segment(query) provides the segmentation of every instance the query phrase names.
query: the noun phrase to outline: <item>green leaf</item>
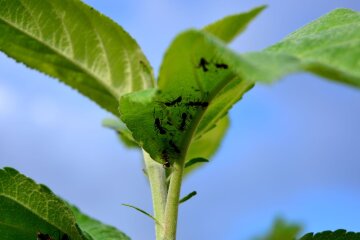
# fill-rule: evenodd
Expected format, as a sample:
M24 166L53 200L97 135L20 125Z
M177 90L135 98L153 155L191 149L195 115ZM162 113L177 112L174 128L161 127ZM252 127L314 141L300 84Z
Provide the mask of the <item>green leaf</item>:
M333 232L331 231L326 231L314 234L315 233L309 233L303 236L300 240L360 240L360 233L351 232L347 232L346 230L341 229Z
M179 200L179 204L181 204L187 201L198 194L196 193L198 192L194 191L190 193L181 199Z
M107 110L117 115L118 100L121 95L130 92L148 88L154 86L154 77L149 63L134 39L117 24L92 8L84 4L79 0L44 0L40 1L0 0L0 50L16 60L30 67L56 78L85 95Z
M267 49L265 53L273 53L286 55L294 58L303 70L337 81L355 86L360 87L360 13L349 9L337 9L316 20L291 34L282 41ZM282 66L277 66L278 72ZM283 70L285 75L288 72Z
M139 208L132 205L127 204L123 204L121 205L126 206L134 209L149 217L154 220L157 224L161 224L157 219L147 212Z
M130 240L130 238L112 226L106 225L84 214L78 209L76 207L72 207L72 210L80 227L91 239L96 240Z
M295 240L299 234L301 232L302 228L299 224L295 224L289 223L284 220L280 218L279 218L275 220L273 225L270 231L264 236L255 238L257 240Z
M119 110L121 115L121 120L125 123L127 127L132 133L132 135L136 142L151 155L152 158L160 163L163 163L162 153L162 149L165 149L168 142L157 138L157 136L163 136L160 132L158 128L155 127L155 119L160 119L161 112L155 114L155 108L159 108L157 106L156 99L159 92L155 89L147 89L149 90L140 91L129 94L124 95L120 100ZM165 133L169 133L167 129Z
M76 219L68 205L52 193L46 186L37 184L32 180L23 175L11 168L0 169L0 231L2 240L24 240L35 239L38 232L49 235L54 238L66 234L73 240L83 240L88 239L83 234L76 223Z
M243 32L251 21L260 13L267 7L264 5L253 9L247 12L228 16L220 20L209 25L204 28L205 31L210 33L219 38L226 43L230 43L235 37Z
M223 59L219 56L217 46L231 54L232 53L213 36L200 31L191 30L180 35L173 43L165 56L160 72L159 87L160 91L150 90L124 95L120 100L120 108L121 118L133 134L134 139L149 153L151 157L160 163L164 162L164 150L166 155L172 155L183 154L179 150L184 149L184 137L187 137L189 132L194 132L192 140L198 140L206 133L215 127L219 120L224 117L231 106L248 90L252 87L253 83L239 78L229 69L218 68L215 63L221 64ZM203 57L213 60L208 72L204 72L202 68L198 67L198 62ZM198 151L193 157L209 157ZM218 133L219 136L223 135L224 131ZM170 156L170 160L177 156ZM184 128L180 131L182 124Z
M124 144L126 147L131 148L139 148L139 146L134 139L133 140L132 134L125 124L118 119L104 119L102 123L105 127L112 129L116 132L119 138Z
M206 164L206 160L210 159L216 152L220 146L223 139L229 126L229 117L227 116L219 120L214 128L205 133L204 135L197 139L194 139L192 143L189 148L187 155L187 160L185 164L185 175L188 175L195 170L205 164ZM201 159L205 161L197 161Z
M185 168L187 168L195 164L200 163L205 163L209 162L209 160L204 158L194 158L190 160L185 163Z
M230 50L223 41L209 33L197 30L189 30L177 36L166 53L161 67L158 84L160 91L152 90L139 93L129 94L120 99L122 119L133 133L134 138L157 162L170 162L179 155L188 154L197 139L200 139L218 124L228 112L233 105L240 100L247 91L252 88L255 82L270 82L279 79L287 74L302 71L312 71L323 76L329 74L332 79L355 84L360 83L359 70L359 48L352 50L354 43L359 43L359 13L349 10L336 10L311 24L309 26L315 26L320 34L312 33L323 41L315 41L319 50L323 46L331 46L336 50L338 45L344 48L348 48L340 58L345 61L338 66L330 64L333 62L337 64L336 55L327 54L328 60L320 58L315 61L292 55L275 47L262 52L251 53L239 55ZM323 33L321 29L330 29L333 35L335 30L326 22L333 22L335 18L343 24L336 27L343 34L342 26L347 31L351 25L351 33L333 37ZM195 157L209 158L201 152L190 157L186 156L187 161ZM179 126L184 118L186 125L185 131L180 131ZM308 49L314 49L313 45ZM326 45L322 43L326 40Z

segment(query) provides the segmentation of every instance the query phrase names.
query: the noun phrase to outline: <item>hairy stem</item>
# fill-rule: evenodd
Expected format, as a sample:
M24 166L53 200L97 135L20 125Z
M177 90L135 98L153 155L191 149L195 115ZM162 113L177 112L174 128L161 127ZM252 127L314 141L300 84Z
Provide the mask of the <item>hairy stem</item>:
M181 161L177 161L172 165L173 170L171 176L169 188L169 193L167 199L165 212L164 225L164 231L163 240L176 240L176 233L178 213L178 209L179 203L182 180L184 167L184 162L185 158Z
M156 239L161 239L164 229L163 223L164 221L164 216L165 208L167 193L167 189L165 171L162 165L153 160L144 150L143 152L145 165L150 185L152 195L153 205L154 216L158 223L155 223L155 227Z

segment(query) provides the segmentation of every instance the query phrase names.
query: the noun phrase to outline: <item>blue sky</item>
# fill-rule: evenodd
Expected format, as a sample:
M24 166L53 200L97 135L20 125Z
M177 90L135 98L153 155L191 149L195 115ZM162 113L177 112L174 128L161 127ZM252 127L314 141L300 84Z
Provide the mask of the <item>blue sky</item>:
M258 85L230 112L232 124L220 150L208 165L191 175L184 183L183 194L196 190L199 195L180 207L178 239L249 239L266 231L276 216L282 216L291 221L303 223L306 231L344 228L360 232L360 191L360 91L352 88L323 80L305 73L300 73L288 77L273 85ZM125 149L118 141L114 133L101 127L101 119L112 116L64 85L37 72L30 70L0 54L0 167L9 166L16 168L28 176L49 186L53 191L74 204L90 215L122 230L135 240L152 239L154 233L152 221L136 212L119 204L129 203L151 211L151 201L148 185L142 173L141 156L139 152ZM337 7L347 7L360 11L359 0L297 1L223 1L207 0L192 1L138 0L132 1L88 0L87 2L122 25L138 41L157 73L164 51L178 32L193 27L199 28L226 15L243 11L265 3L270 7L255 20L244 34L231 45L234 50L241 52L260 50L280 40L291 32Z

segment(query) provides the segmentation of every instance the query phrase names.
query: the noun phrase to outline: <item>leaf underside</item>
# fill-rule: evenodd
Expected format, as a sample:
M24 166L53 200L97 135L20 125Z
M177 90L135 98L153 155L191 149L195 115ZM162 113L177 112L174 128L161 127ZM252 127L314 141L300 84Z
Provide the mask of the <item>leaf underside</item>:
M35 182L21 174L15 170L10 168L5 168L0 170L0 229L2 240L23 240L36 239L37 232L39 232L53 236L58 236L66 234L73 240L82 240L86 239L78 227L74 216L72 212L64 202L57 197L45 186L36 184Z
M22 0L0 0L0 50L17 61L21 62L28 66L58 79L88 97L107 110L118 116L118 99L122 94L147 88L154 85L154 78L150 65L134 39L118 25L111 20L90 7L84 4L79 0L44 0L40 1Z
M277 54L285 54L294 57L299 63L301 70L310 72L329 79L348 84L353 86L360 87L360 13L347 9L338 9L331 12L300 29L291 34L283 40L265 50L266 53Z
M83 214L76 208L71 206L55 195L45 186L37 183L11 168L0 169L0 226L1 240L22 240L37 239L37 234L40 233L49 235L51 239L65 239L65 236L72 240L129 240L127 236L113 227L101 223Z

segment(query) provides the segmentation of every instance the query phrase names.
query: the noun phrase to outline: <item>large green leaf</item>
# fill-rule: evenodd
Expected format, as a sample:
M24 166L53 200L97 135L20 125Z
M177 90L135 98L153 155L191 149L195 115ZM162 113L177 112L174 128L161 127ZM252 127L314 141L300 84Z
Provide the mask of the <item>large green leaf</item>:
M84 214L78 209L72 206L72 210L76 218L77 222L80 227L91 239L96 240L130 240L130 238L112 226L106 225Z
M204 30L214 35L219 38L223 41L227 43L231 42L235 37L243 32L251 21L260 13L267 7L265 6L260 6L247 12L228 16L205 27Z
M337 9L307 25L291 34L282 41L265 50L268 53L278 53L287 55L295 58L300 63L303 70L311 72L330 79L360 87L360 13L347 9Z
M303 236L300 240L360 240L360 233L350 232L348 232L345 230L340 229L333 232L331 231L326 231L314 234L315 233L309 233Z
M97 103L104 108L117 115L118 98L126 93L143 89L153 86L154 82L152 70L147 60L137 44L123 29L111 20L90 7L84 4L79 0L44 0L40 1L28 0L0 0L0 50L16 60L28 66L58 79L74 88Z
M2 240L24 240L35 239L38 232L49 235L54 238L67 234L73 240L83 240L87 239L83 234L76 223L76 219L67 204L53 194L48 188L43 185L39 185L30 179L21 174L15 170L10 168L5 168L0 170L0 231Z

